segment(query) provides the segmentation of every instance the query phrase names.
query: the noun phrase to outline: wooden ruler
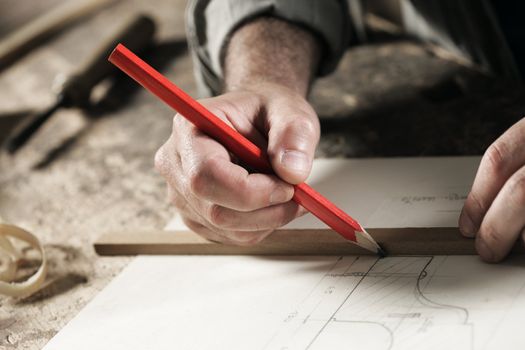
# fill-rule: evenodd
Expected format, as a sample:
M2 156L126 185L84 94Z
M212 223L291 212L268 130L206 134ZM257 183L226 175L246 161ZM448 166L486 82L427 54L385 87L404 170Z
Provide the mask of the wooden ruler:
M99 255L129 255L146 254L169 255L360 255L371 254L370 252L350 243L330 230L307 229L301 230L296 229L288 230L283 229L275 232L262 242L252 246L237 246L225 245L211 242L190 231L173 231L151 230L120 232L112 232L102 235L94 244L94 248ZM464 238L455 227L445 227L443 228L396 228L366 229L371 235L386 251L390 255L475 255L474 239ZM517 244L512 252L521 253L525 252L521 244Z

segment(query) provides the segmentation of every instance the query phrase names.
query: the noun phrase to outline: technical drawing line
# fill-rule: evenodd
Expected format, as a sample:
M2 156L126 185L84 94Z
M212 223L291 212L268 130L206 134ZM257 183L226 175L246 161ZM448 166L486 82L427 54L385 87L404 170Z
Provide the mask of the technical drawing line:
M382 281L376 281L376 282L370 285L367 289L372 289L373 291L367 295L362 299L355 302L356 305L364 304L364 301L367 300L372 299L369 297L372 297L377 294L381 294L381 290L373 289L374 286L381 284ZM365 306L364 305L362 309L357 309L356 312L359 313L361 312L363 308L368 308L376 303L383 301L380 299L375 301L371 304ZM399 277L394 279L387 284L386 285L382 285L382 288L385 288L397 282L401 277ZM401 289L404 286L400 286ZM365 276L368 277L370 276Z
M396 346L396 338L398 330L405 322L405 317L393 321L353 319L336 318L336 315L344 314L352 299L351 311L353 315L359 315L367 312L366 308L372 307L378 310L388 297L400 298L404 295L409 298L412 293L414 299L406 307L409 309L424 307L433 315L431 309L442 310L459 310L460 314L454 324L472 326L468 309L461 306L442 303L433 300L423 292L432 280L441 276L436 269L444 263L440 259L427 255L420 256L408 256L386 261L379 259L365 261L367 266L363 272L350 272L352 267L359 261L360 256L348 262L343 257L339 257L325 272L308 294L296 307L301 308L302 304L308 301L308 309L300 312L301 318L293 321L294 325L289 326L287 339L291 339L300 334L309 337L303 338L303 345L305 350L311 349L322 338L324 333L330 330L330 322L342 322L358 324L372 324L380 326L388 332L388 337L382 345L385 350L393 350ZM334 278L330 285L336 285L343 279L350 276L356 278L352 284L346 288L347 292L340 295L340 301L331 304L330 310L323 310L324 317L312 317L325 301L326 296L318 295L318 290L326 278ZM308 331L301 327L312 321L320 323L315 326L311 325ZM265 349L272 343L279 332L276 332L264 346ZM470 346L474 346L472 328ZM387 295L380 294L386 289L390 291ZM426 317L420 321L431 320L432 316ZM315 299L308 300L315 294Z
M368 308L370 308L378 304L383 302L383 300L389 296L384 296L381 298L377 299L366 306ZM397 277L399 278L394 279L388 284L382 286L382 288L386 288L389 287L394 284L401 279L401 277ZM403 289L405 287L404 285L400 285L397 289L392 289L391 293L394 294L399 290ZM370 293L371 297L380 292L374 291L376 292ZM362 311L358 309L357 312L359 313Z
M347 271L351 269L356 261L360 259L359 255L354 261L348 265L342 275L348 274L347 273ZM308 318L314 313L317 308L322 302L322 300L320 300L307 316L304 322L303 320L304 324ZM342 276L337 276L338 280L335 284L339 283L340 279L341 281ZM328 274L326 274L321 280L321 281L325 279L324 278L328 276ZM355 286L354 288L349 294L349 295L355 290ZM338 261L338 262L342 260L343 258L342 256ZM339 308L344 304L344 300L343 302ZM317 285L321 284L320 283L319 281L316 285ZM334 317L335 313L331 316ZM332 269L335 268L335 264ZM331 275L334 276L338 274L336 274ZM377 261L373 263L375 264ZM347 296L347 298L345 300L349 298ZM367 270L370 271L370 270L371 269ZM327 319L330 320L330 319L331 318Z
M323 276L323 277L319 279L317 283L313 286L307 296L303 298L303 299L299 304L305 303L303 302L308 299L318 286L326 277L330 277L331 276L330 272L343 260L343 256L340 256L331 266L328 270ZM351 266L358 258L358 257L349 265Z
M305 349L306 350L310 349L310 348L329 323L334 318L337 313L342 307L350 297L352 294L364 279L369 272L370 272L380 259L378 258L377 258L374 263L370 266L366 273L352 289L348 294L343 301L333 313L327 320L322 327L317 333Z
M428 256L429 260L425 265L422 270L417 280L415 290L417 299L422 299L427 302L431 304L426 306L441 309L454 309L459 310L464 313L464 317L463 324L467 324L469 317L469 312L467 308L455 305L439 303L432 300L425 296L421 288L421 281L426 277L428 273L426 270L433 260L435 256ZM425 303L419 301L423 304Z
M369 277L374 277L375 281L375 282L370 284L365 290L371 290L371 292L366 295L364 299L369 299L376 294L381 293L381 289L385 288L385 287L395 283L401 278L406 277L411 277L412 274L415 279L420 273L404 273L400 272L408 266L412 264L409 260L406 264L403 260L401 263L394 263L384 267L382 271L378 272L373 272L365 273L364 276ZM387 284L382 286L382 288L378 290L375 286L384 282L384 281L380 279L375 279L376 277L380 277L389 278L398 277L390 280ZM358 305L364 304L362 300L358 300L354 303ZM384 272L396 268L395 272ZM374 303L380 302L382 300L376 300ZM367 309L370 305L365 306ZM403 286L398 287L403 289ZM357 312L360 312L359 308Z
M338 277L340 278L350 276L347 272L360 257L358 256L354 259L350 263L342 274L331 273L343 260L346 256L339 256L335 262L329 267L327 271L315 284L311 289L307 295L296 305L301 306L314 292L323 281L328 277ZM310 318L312 314L322 302L320 299L317 304L308 314L302 321L302 324L305 324ZM266 350L271 343L279 333L277 330L261 349L261 350ZM298 332L299 328L294 331L294 334Z
M388 346L385 350L391 350L394 344L394 333L392 330L382 323L378 322L370 321L362 321L344 320L334 319L331 321L336 322L352 323L363 324L372 324L377 325L381 327L387 331L389 335L389 339L390 341Z

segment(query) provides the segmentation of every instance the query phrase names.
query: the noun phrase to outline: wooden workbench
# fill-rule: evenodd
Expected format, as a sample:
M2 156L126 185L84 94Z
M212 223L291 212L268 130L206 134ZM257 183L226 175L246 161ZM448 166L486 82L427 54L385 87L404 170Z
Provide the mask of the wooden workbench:
M167 202L163 180L153 169L153 154L167 137L171 126L172 111L143 91L137 90L124 107L88 116L74 110L65 110L58 113L14 159L4 156L0 159L0 216L5 220L31 230L43 241L50 260L48 284L42 291L26 299L0 298L0 349L39 349L57 332L129 262L130 258L100 258L94 252L91 242L104 231L134 228L162 228L173 213ZM346 55L337 73L319 82L314 90L313 102L322 118L323 137L318 156L431 155L478 154L507 126L525 114L525 95L522 90L506 87L451 59L437 57L434 51L407 40L357 47ZM41 107L52 102L51 84L56 74L73 70L76 63L95 46L97 39L120 24L118 20L133 11L145 10L155 17L159 26L158 37L164 48L158 51L168 61L161 71L191 94L196 94L189 55L175 48L184 35L183 16L185 3L181 0L160 0L148 2L135 0L120 3L71 28L31 54L0 75L0 114ZM42 1L23 1L25 7ZM392 132L392 127L400 123L400 132Z

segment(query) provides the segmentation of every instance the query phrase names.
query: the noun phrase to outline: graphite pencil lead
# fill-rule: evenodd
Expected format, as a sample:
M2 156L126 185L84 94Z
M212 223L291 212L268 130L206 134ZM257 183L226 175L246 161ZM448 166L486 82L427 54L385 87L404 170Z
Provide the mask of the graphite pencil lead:
M361 231L356 231L355 234L356 239L355 242L356 244L365 249L366 249L375 254L379 254L380 250L382 250L381 248L362 226L361 227Z
M378 256L381 258L383 258L387 256L387 254L385 250L380 246L378 246L377 251Z

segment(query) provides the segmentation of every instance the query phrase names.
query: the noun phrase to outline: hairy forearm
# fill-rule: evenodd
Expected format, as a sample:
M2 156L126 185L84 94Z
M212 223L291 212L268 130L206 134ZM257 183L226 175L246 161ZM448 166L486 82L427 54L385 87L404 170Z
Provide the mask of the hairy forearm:
M287 87L306 97L310 83L319 63L320 47L318 40L312 33L297 26L278 19L267 17L262 17L246 24L234 32L226 49L224 62L225 80L225 89L228 91L246 88L253 88L266 83L276 83Z

